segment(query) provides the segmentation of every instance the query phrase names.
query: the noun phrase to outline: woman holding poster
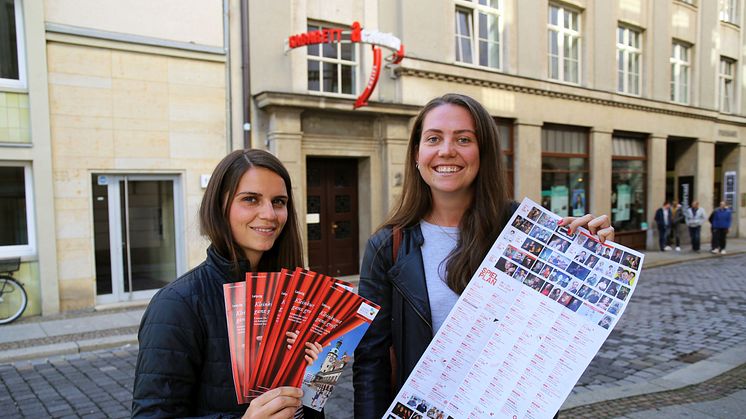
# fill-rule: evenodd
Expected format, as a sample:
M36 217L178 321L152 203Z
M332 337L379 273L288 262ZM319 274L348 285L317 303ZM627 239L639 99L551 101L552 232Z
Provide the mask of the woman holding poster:
M496 125L484 107L472 98L457 94L448 94L428 102L416 117L409 140L401 198L384 224L369 240L364 255L360 273L359 294L382 306L381 310L354 353L355 418L381 418L454 305L517 206L509 198ZM585 226L602 241L613 238L613 230L607 216L596 217L588 214L578 218L567 217L562 222L573 232L578 226Z
M254 399L250 404L238 405L233 382L223 290L223 284L245 280L246 271L279 271L281 267L303 266L301 244L288 172L276 157L263 150L237 150L225 157L214 170L202 200L199 212L201 233L210 240L206 261L159 291L152 299L142 319L138 335L139 347L133 392L132 417L193 417L197 416L261 418L292 418L301 405L302 390L292 387L275 388ZM306 361L311 364L322 349L317 345L306 343ZM303 408L305 417L323 417L322 413ZM288 334L288 342L294 344L294 336Z

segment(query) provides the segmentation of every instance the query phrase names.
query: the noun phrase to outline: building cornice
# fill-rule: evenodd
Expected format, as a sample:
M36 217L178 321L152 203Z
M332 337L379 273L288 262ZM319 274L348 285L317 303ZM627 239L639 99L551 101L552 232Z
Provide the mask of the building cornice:
M626 96L621 100L599 97L601 95L609 96L609 92L599 92L573 86L561 86L567 89L588 90L589 94L582 94L565 91L553 90L528 85L539 82L546 83L546 81L518 78L518 79L527 83L518 84L502 81L491 80L473 76L448 74L443 72L426 69L402 67L395 68L395 74L405 77L410 77L444 81L451 83L478 86L519 93L560 99L616 108L626 109L649 113L654 113L678 117L703 120L729 125L746 126L746 118L733 115L724 115L712 110L691 107L687 108L682 105ZM509 75L500 75L504 77L516 77ZM675 107L681 109L674 109L670 107ZM594 97L593 93L599 95Z
M353 110L353 105L356 99L347 99L317 95L264 91L253 96L258 109L270 109L274 107L327 110L334 111L354 112L360 114L380 114L411 117L416 115L419 111L421 107L416 105L409 105L371 101L367 106Z
M119 33L48 22L45 25L47 40L56 42L111 49L171 56L182 58L193 58L207 61L226 62L226 51L221 47L196 44L130 34Z

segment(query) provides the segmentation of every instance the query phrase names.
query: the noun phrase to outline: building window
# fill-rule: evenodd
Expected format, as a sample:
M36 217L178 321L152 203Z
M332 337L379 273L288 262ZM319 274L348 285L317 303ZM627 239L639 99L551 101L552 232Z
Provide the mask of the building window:
M728 113L732 113L734 110L735 97L734 99L734 73L735 61L727 58L721 58L719 72L719 108L721 112Z
M640 95L641 69L641 35L639 31L627 27L619 26L617 36L618 76L618 91L624 93L636 95Z
M307 49L308 65L308 90L319 92L344 95L353 95L357 90L357 82L358 60L357 43L325 43L308 45ZM331 27L318 24L308 24L308 31L316 31Z
M32 192L30 169L30 165L7 165L0 162L0 226L0 257L12 257L33 255L35 248L35 234L33 221Z
M23 48L23 31L20 0L0 0L0 86L21 88L25 88L25 66Z
M474 1L456 0L455 27L455 41L456 61L471 64L500 69L501 65L501 17L500 0L480 0Z
M513 167L514 154L513 141L514 143L513 132L513 121L508 119L495 118L495 122L497 126L499 139L502 153L502 161L506 174L509 191L508 195L512 198L514 197L514 165Z
M646 219L645 215L646 201L646 142L644 136L617 134L612 135L612 185L611 206L612 224L617 232L634 231L640 231Z
M689 82L690 60L690 48L686 45L675 41L672 45L672 52L670 61L671 65L671 100L683 104L688 104L689 100Z
M548 32L549 78L572 83L579 83L580 63L580 34L579 13L563 6L549 4Z
M720 0L720 20L723 21L735 24L738 24L738 0Z
M561 216L580 216L587 213L589 197L588 192L588 141L589 135L587 129L577 127L556 125L545 125L542 130L542 206Z

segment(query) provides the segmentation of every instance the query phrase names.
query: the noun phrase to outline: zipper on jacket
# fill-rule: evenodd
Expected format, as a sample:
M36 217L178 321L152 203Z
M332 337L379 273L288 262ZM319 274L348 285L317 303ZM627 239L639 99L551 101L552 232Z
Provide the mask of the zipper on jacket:
M416 307L416 303L415 305L409 298L406 293L402 292L402 289L398 286L396 282L392 281L391 282L392 284L402 296L411 306ZM429 327L431 331L431 335L435 336L434 335L432 325L429 321L428 322L425 318L417 309L414 310L424 323Z

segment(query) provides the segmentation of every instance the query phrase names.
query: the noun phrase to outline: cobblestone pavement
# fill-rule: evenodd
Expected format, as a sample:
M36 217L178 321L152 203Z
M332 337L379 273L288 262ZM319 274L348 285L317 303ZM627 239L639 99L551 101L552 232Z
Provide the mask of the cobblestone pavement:
M746 365L742 365L726 373L701 383L676 390L654 393L591 404L561 411L559 419L576 419L616 418L620 417L629 418L695 417L706 418L721 418L726 419L741 417L746 414ZM702 403L722 399L728 396L733 396L733 402L726 405L721 404L718 409L713 409L711 404Z
M580 392L646 382L686 365L706 358L712 354L744 344L746 336L742 325L746 323L746 255L737 255L703 261L680 264L642 271L641 283L620 322L573 391ZM134 364L138 350L132 346L44 360L24 361L0 366L0 411L11 417L75 417L96 418L129 416ZM675 391L643 395L588 405L562 411L561 417L613 417L622 414L632 418L645 417L663 417L655 410L668 406L672 409L684 403L718 399L730 395L745 407L746 367L742 366L706 382ZM351 373L347 370L327 403L327 418L334 419L352 417L352 396ZM669 417L684 417L674 411Z
M680 264L642 271L639 285L620 321L583 375L574 389L575 393L613 386L642 383L688 364L702 360L717 352L742 345L746 342L744 327L746 321L746 254L728 257Z
M0 365L0 410L4 417L53 418L122 418L130 416L131 398L137 349L133 347L92 352L46 360L26 361L10 364Z

